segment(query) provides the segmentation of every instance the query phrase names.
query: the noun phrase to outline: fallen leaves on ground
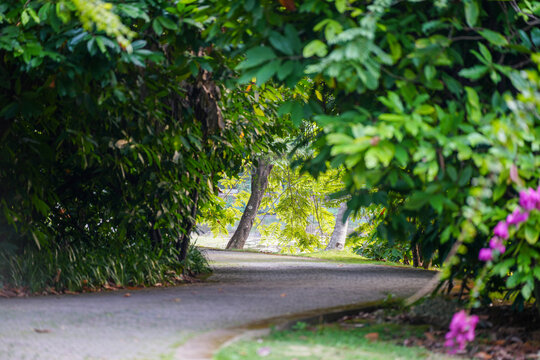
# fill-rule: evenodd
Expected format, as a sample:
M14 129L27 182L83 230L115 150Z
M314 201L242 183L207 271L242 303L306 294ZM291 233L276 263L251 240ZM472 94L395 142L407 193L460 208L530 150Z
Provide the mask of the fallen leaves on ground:
M369 333L365 335L364 334L364 338L372 342L377 341L379 338L379 333L375 332L371 333Z
M26 287L10 287L8 286L0 287L0 297L6 298L35 296L52 295L60 295L65 294L76 295L81 293L109 291L115 291L124 289L132 291L142 289L148 287L164 287L175 286L184 284L200 282L201 280L189 275L180 275L175 277L173 281L166 283L158 283L151 285L130 285L126 286L109 282L102 285L93 287L89 286L87 280L83 281L84 285L80 291L75 291L68 289L56 289L49 287L40 292L32 292ZM197 291L192 293L197 294Z
M24 287L21 287L17 288L4 288L0 289L0 297L7 297L5 298L14 297L24 297L29 296L29 292L28 288Z
M474 310L472 311L479 316L481 320L477 328L475 341L469 344L466 349L458 354L466 357L484 360L527 360L540 359L540 317L535 307L527 307L521 312L513 311L509 305L498 305ZM356 320L362 320L364 325L386 323L413 325L423 325L417 318L411 318L406 312L378 310L361 312L355 317L345 317L340 320L342 328L353 328ZM447 327L430 324L429 330L418 336L410 335L404 335L398 332L392 334L395 342L404 346L419 346L424 347L434 352L444 353L448 350L444 347L445 335L448 330ZM370 333L363 336L371 341L377 340L379 333Z

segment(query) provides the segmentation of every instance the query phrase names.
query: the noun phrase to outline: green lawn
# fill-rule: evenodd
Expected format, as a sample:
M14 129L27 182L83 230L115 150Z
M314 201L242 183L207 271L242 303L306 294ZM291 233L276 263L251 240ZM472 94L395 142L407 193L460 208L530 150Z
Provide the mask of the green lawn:
M341 251L337 250L322 251L305 254L301 254L300 256L313 258L344 263L359 264L373 264L381 265L402 266L409 267L411 266L398 263L384 261L380 261L372 260L356 254L348 249L346 249Z
M407 347L396 345L411 335L420 336L427 330L427 326L411 326L400 324L370 324L366 322L357 322L348 324L336 324L326 325L310 328L273 332L266 338L247 341L240 341L220 350L215 356L214 360L234 360L251 359L286 360L301 359L320 360L353 360L422 359L452 359L452 357L442 354L433 353L423 348L415 347Z

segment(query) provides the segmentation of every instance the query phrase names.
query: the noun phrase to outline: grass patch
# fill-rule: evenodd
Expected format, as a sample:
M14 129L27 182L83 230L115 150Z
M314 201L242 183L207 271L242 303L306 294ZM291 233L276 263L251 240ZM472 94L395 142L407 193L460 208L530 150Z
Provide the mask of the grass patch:
M367 359L371 360L402 359L452 359L446 355L433 353L422 347L406 347L396 344L411 336L421 336L428 329L425 325L417 326L398 324L371 324L367 322L353 322L318 326L313 328L307 328L305 324L299 323L295 330L277 331L262 339L238 342L222 349L215 355L214 360L235 360L264 358L270 360L316 359L349 360Z
M359 255L348 249L346 249L341 251L337 250L322 251L304 254L301 254L302 257L307 257L336 262L355 264L366 264L385 265L405 267L411 267L408 265L385 261L378 261L367 258Z
M351 249L338 250L320 251L309 253L298 254L278 253L261 252L261 251L253 249L229 249L225 250L221 249L215 249L210 247L198 246L203 249L210 249L242 253L250 253L272 255L290 257L288 256L297 257L305 257L327 261L335 262L339 263L356 264L385 265L390 266L407 267L409 268L413 266L394 262L375 260L364 257L355 253Z

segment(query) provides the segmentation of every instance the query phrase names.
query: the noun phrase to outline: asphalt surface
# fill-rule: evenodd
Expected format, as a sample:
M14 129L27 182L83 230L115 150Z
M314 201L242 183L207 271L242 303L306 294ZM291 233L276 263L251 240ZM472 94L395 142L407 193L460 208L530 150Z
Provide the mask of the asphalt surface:
M429 281L435 273L421 270L373 265L340 264L304 258L208 250L207 254L214 268L214 274L205 282L168 288L160 288L87 294L0 299L0 360L114 360L171 359L176 348L188 338L206 331L247 324L255 321L313 310L384 299L390 293L400 297L411 295Z

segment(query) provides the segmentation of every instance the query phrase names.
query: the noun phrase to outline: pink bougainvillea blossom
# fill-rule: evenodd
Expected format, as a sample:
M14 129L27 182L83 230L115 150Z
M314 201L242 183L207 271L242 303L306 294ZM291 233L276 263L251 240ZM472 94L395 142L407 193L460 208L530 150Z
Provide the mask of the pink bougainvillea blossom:
M509 235L508 230L508 224L504 221L500 221L496 226L494 229L494 234L499 237L503 239L508 239Z
M506 249L501 239L497 237L492 237L494 238L491 238L489 245L491 249L492 249L499 252L501 254L503 254L504 253Z
M479 253L478 259L481 261L491 261L493 258L492 249L486 248L482 248Z
M508 225L516 225L516 226L523 222L527 221L529 214L527 211L521 212L520 208L516 208L512 213L507 216L506 221Z
M519 202L521 207L527 211L529 211L535 209L540 209L540 192L537 190L532 189L534 188L530 188L525 190L524 190L519 193L520 197L520 198Z
M459 350L463 350L467 342L473 341L475 337L475 328L478 321L478 316L474 315L468 316L464 310L462 310L453 315L450 325L450 331L445 335L446 340L444 345L449 348L449 354L455 354Z
M257 349L257 354L262 357L263 357L267 356L271 354L271 348L267 347L262 347Z
M512 213L507 216L505 221L499 221L493 230L494 235L489 242L489 248L481 248L477 258L481 261L488 262L493 261L494 256L505 253L506 249L503 240L509 239L509 226L513 226L517 227L528 220L531 211L540 210L540 186L535 191L532 187L519 192L519 206ZM463 350L467 342L474 339L474 331L479 318L475 315L469 316L462 310L454 315L450 325L450 330L446 335L445 347L449 347L449 353L454 354L459 350ZM512 179L517 182L514 178L518 179L517 168Z

